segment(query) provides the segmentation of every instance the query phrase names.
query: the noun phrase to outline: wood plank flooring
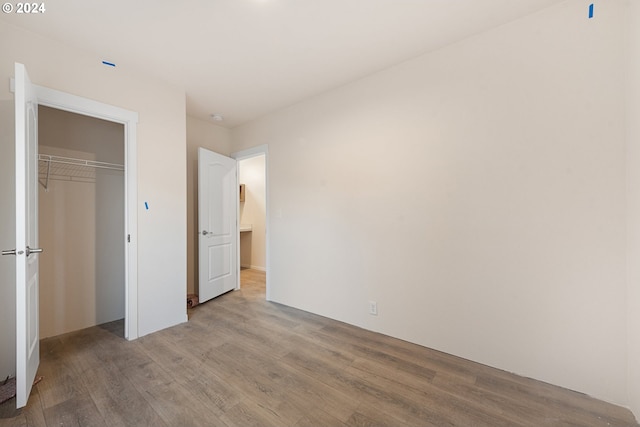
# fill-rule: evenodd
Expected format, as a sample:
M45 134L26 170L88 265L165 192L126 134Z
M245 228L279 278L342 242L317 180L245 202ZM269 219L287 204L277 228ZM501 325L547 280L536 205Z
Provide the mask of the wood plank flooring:
M287 307L265 301L264 273L253 270L242 270L242 290L229 293L189 311L190 322L129 342L123 339L123 322L116 322L42 340L40 373L45 379L35 386L26 408L15 411L15 399L0 406L0 426L405 426L638 426L628 410L558 387L514 375L442 353Z

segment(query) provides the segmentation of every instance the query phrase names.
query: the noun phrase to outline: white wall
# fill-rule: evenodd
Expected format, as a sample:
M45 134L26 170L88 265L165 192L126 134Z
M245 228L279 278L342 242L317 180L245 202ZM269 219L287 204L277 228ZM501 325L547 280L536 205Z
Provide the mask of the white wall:
M96 181L96 236L94 252L96 257L95 274L96 291L94 304L95 308L95 315L94 324L100 324L124 318L125 314L125 246L122 238L125 228L125 195L124 191L125 185L124 174L121 172L105 170L98 170Z
M187 116L187 231L187 285L188 293L198 293L198 241L197 237L198 229L197 188L198 174L198 147L202 147L224 155L230 155L230 130L209 122L192 117Z
M625 227L624 26L625 2L598 2L595 19L587 19L588 1L570 0L552 8L414 59L232 130L235 151L269 143L270 163L270 211L272 299L276 301L517 373L587 393L614 402L626 404L626 343ZM378 301L379 316L367 315L368 300Z
M123 63L114 68L103 66L100 57L55 42L4 23L0 28L0 83L0 102L14 100L7 83L14 72L14 62L25 63L33 83L134 111L139 113L137 148L138 183L138 235L133 237L138 242L138 308L139 334L143 335L186 321L186 137L185 94L183 89L171 86L150 76L138 73ZM1 345L11 345L9 336L0 336ZM3 169L0 177L3 181L11 172ZM11 302L2 300L3 309ZM144 209L144 201L148 202L149 210Z
M49 337L123 318L125 307L124 243L122 238L124 231L124 172L95 169L95 179L82 181L50 180L46 192L43 186L39 186L39 244L47 250L40 258L40 338ZM124 164L124 125L44 107L39 107L39 153L120 164Z
M239 180L241 184L245 184L245 201L240 203L240 224L252 224L252 232L244 232L240 234L241 267L251 268L264 271L266 267L266 233L266 209L265 156L261 155L239 161Z
M627 276L628 284L628 342L629 348L628 359L629 403L636 416L640 416L640 367L638 363L640 359L640 2L632 0L627 2L629 9L627 16L628 67L627 72L627 139L628 143L627 156L628 232Z

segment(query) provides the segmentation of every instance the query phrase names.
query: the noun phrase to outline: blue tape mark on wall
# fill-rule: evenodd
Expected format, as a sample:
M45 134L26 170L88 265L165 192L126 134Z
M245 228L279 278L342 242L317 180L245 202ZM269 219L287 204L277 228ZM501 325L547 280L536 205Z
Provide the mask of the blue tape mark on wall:
M589 19L592 19L594 16L594 5L593 3L589 5Z
M147 202L144 202L145 208L147 210L149 210L149 207Z
M102 61L102 64L113 67L117 66L115 65L117 64L110 62L106 61Z

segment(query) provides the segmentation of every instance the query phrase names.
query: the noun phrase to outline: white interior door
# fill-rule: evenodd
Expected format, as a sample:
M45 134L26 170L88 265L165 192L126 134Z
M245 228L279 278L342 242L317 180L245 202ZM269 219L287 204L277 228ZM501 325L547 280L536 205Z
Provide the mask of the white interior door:
M198 233L199 249L199 302L205 302L237 287L238 274L238 244L237 217L239 189L236 160L199 147L198 156L198 201L199 229Z
M39 339L38 284L39 280L38 273L39 265L37 253L42 251L38 246L38 221L37 210L38 200L37 127L37 100L34 88L29 79L24 65L15 63L15 120L16 154L15 176L16 192L16 246L15 250L16 262L16 364L17 407L20 408L26 405L39 363Z

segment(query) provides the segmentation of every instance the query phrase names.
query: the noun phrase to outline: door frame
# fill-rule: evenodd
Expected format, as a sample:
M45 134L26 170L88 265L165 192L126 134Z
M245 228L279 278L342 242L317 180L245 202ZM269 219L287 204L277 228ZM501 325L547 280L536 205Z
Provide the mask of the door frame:
M269 226L270 222L269 207L270 203L269 190L269 162L268 145L264 144L252 148L232 153L230 157L235 159L238 163L242 160L264 155L265 159L265 237L266 281L266 300L271 302L270 274L271 270L270 263L270 239ZM237 239L238 243L237 253L238 265L238 270L240 269L240 227L238 226ZM237 223L240 224L240 211L238 206ZM240 289L240 275L238 271L238 281L237 288ZM238 172L239 174L239 165Z
M138 256L137 239L137 133L138 113L71 94L40 86L34 85L36 92L38 104L53 108L122 124L124 128L124 140L125 196L124 205L125 227L123 238L123 242L125 249L125 320L124 335L127 340L133 340L139 337L138 326L138 271L137 260Z

